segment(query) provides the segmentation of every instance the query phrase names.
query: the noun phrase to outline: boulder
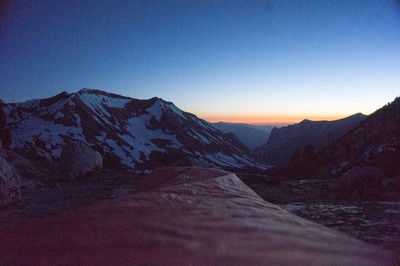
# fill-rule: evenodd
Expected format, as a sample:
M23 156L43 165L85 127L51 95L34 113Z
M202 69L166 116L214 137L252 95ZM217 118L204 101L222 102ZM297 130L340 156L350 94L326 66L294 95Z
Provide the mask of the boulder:
M17 201L21 199L22 195L21 194L21 179L16 169L3 158L0 155L0 207Z
M341 188L347 191L352 192L362 189L369 189L367 190L374 189L379 190L382 188L382 184L384 180L384 175L381 169L373 167L354 167L343 174L341 178Z
M21 177L29 179L40 180L44 179L43 178L43 173L37 170L37 169L32 163L32 162L13 151L8 150L6 149L0 148L0 156L4 159L11 165L15 168Z
M103 168L103 160L102 156L99 152L95 151L85 144L81 142L77 143L70 143L66 145L63 149L61 153L60 160L60 172L61 176L66 177L72 179L79 176L84 175L91 171L97 170Z
M33 145L28 149L27 149L22 152L20 152L20 154L27 158L35 167L37 169L42 173L48 176L52 176L58 173L59 166L57 161L52 159L52 157L46 150L35 145Z

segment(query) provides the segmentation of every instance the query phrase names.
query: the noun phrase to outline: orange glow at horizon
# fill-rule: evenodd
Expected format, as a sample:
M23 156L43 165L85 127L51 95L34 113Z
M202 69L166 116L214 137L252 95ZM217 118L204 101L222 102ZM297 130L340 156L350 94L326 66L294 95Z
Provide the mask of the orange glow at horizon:
M316 115L312 116L298 115L291 116L287 115L262 115L250 116L218 115L200 115L199 117L209 122L215 123L216 122L242 123L248 124L271 125L286 125L298 123L305 119L313 120L315 121L328 120L328 121L340 119L345 117L348 115Z

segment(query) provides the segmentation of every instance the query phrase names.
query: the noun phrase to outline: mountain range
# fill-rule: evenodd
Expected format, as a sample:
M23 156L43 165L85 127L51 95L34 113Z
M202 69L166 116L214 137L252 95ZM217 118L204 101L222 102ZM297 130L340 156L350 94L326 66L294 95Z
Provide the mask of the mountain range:
M329 170L329 173L323 173L336 178L349 169L358 166L369 166L380 168L387 177L396 177L400 176L400 97L397 97L394 101L382 107L370 115L357 126L352 129L320 152L319 157L319 163L320 167Z
M251 150L253 150L257 147L267 142L268 139L273 126L267 125L254 125L241 123L236 123L218 122L211 124L225 134L230 132L234 134L237 138Z
M300 150L309 145L313 146L317 151L323 148L346 133L346 132L359 124L366 116L360 113L358 113L351 116L341 119L333 121L318 121L304 120L300 123L279 128L276 127L272 129L270 136L267 142L254 150L255 157L263 162L267 162L274 165L282 165L288 162L296 149Z
M3 147L20 153L37 148L48 154L51 159L57 161L60 157L63 149L68 143L81 142L102 154L105 167L123 167L142 170L149 170L159 166L173 165L180 162L195 159L201 166L211 166L223 168L258 168L264 169L268 167L258 163L252 158L248 149L232 134L224 134L205 121L192 114L182 111L172 103L159 98L153 98L146 100L140 100L92 89L83 89L76 93L69 94L64 92L50 98L29 101L18 103L0 103L0 139Z

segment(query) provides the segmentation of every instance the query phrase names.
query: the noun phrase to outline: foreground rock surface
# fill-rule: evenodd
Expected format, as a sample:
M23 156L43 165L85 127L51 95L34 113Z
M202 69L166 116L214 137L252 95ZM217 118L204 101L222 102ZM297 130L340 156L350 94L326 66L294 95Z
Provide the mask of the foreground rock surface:
M91 149L90 147L83 143L70 143L65 146L62 151L60 159L60 163L61 175L65 176L69 178L74 178L81 175L88 173L89 171L98 170L103 168L103 160L102 155L98 152Z
M69 264L120 264L124 263L175 264L254 264L320 265L325 264L350 265L376 265L395 264L391 255L380 249L298 217L294 216L274 205L264 201L238 179L234 174L220 170L199 168L165 168L154 172L140 187L140 192L128 197L101 203L45 219L34 221L23 225L5 226L0 229L0 253L1 263L42 264L64 263Z

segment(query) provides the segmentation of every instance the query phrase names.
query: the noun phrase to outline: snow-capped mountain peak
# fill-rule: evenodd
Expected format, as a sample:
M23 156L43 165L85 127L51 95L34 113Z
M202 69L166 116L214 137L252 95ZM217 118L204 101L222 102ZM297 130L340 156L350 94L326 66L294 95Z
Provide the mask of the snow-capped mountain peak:
M248 154L248 150L234 137L222 133L214 128L207 122L198 118L194 115L181 110L172 103L156 97L146 100L140 100L92 89L83 89L78 92L69 94L64 92L50 98L28 101L20 103L2 104L0 108L6 118L5 124L6 134L0 140L11 149L25 149L33 146L37 146L49 152L55 161L59 158L63 147L70 142L83 142L100 151L103 155L106 166L121 166L138 169L150 169L158 165L169 165L175 161L188 156L193 157L208 165L232 168L249 167L265 167L256 163Z

